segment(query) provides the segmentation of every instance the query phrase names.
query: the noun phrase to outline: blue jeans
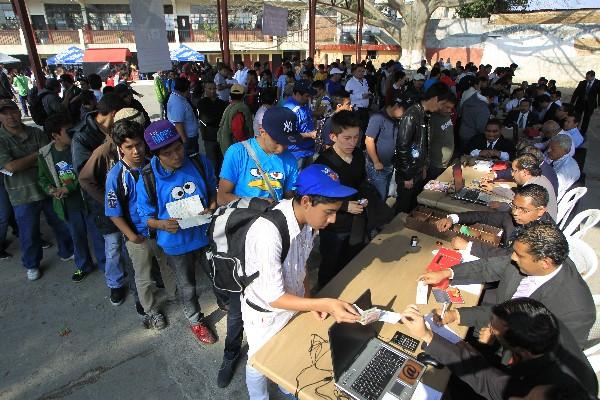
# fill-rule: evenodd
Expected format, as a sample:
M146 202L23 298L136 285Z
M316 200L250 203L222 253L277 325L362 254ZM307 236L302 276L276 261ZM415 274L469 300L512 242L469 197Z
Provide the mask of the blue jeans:
M0 178L0 250L4 249L8 228L13 211L9 198L3 183L4 179L1 175Z
M92 240L92 244L98 264L104 270L105 259L104 239L98 233L93 220L93 216L82 210L68 213L66 224L71 234L73 240L74 250L74 256L76 268L89 273L93 268L93 262L89 248L88 235Z
M124 244L123 235L121 232L116 232L104 235L105 257L106 258L105 265L105 279L107 287L112 289L121 288L124 284L125 274L124 263L122 259L122 254L128 254Z
M73 255L73 243L66 224L56 215L53 209L51 199L46 199L25 204L14 206L15 215L19 229L19 237L21 249L21 259L24 266L28 269L38 269L43 255L41 243L40 230L40 216L43 211L48 224L52 229L56 237L58 248L58 255L62 258L67 258Z
M367 172L367 176L370 183L375 187L381 198L384 202L388 196L388 192L391 181L393 174L393 166L384 166L383 170L379 171L375 169L374 165L371 160L367 156L366 166Z

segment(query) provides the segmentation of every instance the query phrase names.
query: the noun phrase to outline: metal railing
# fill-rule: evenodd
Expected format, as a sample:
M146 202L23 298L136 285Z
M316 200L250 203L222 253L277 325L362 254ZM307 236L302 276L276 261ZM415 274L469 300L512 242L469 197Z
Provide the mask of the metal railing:
M85 44L106 44L129 43L134 43L135 41L134 32L130 30L111 30L93 31L84 31Z
M35 36L36 44L79 44L79 34L77 30L35 30Z
M19 30L0 30L0 45L20 45L21 43Z

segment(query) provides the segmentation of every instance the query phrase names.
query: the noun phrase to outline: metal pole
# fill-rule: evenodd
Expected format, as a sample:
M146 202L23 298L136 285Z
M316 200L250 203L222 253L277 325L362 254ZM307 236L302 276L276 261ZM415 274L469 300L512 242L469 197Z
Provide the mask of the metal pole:
M314 58L315 54L316 32L316 0L309 0L309 44L308 57Z
M227 0L220 0L221 8L221 28L222 32L223 52L223 61L226 65L230 65L229 35L228 24L228 5Z
M221 60L224 60L223 36L222 25L221 4L221 0L217 0L217 14L218 32L219 40L221 55Z
M356 41L356 63L359 64L362 58L361 52L362 40L363 18L364 4L364 0L358 0L357 5L356 33L355 37Z
M18 16L24 33L25 42L32 71L39 89L43 89L45 81L45 77L43 73L40 60L35 42L34 34L24 0L11 0L15 14Z

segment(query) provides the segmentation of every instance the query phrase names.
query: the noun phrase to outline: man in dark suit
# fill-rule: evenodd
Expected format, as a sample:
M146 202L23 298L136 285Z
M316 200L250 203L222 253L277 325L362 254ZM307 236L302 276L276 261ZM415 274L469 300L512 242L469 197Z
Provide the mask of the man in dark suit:
M452 239L452 245L455 249L467 250L473 255L480 258L489 258L503 256L509 256L512 252L512 245L518 232L533 222L539 220L550 223L554 222L547 212L547 207L549 196L547 190L536 184L532 184L516 188L510 211L475 211L452 214L436 222L437 229L441 232L447 231L454 224L458 223L467 225L477 223L481 223L501 228L503 230L500 247L493 247L486 245L479 241L470 242L458 236Z
M568 258L569 248L566 238L555 224L537 221L519 231L513 244L513 256L503 256L460 264L450 269L426 273L419 278L427 284L434 285L446 279L453 279L453 284L464 283L477 283L498 282L496 303L518 297L528 297L542 302L572 333L581 347L585 344L590 330L596 318L595 305L589 288L577 270L573 262ZM488 325L491 307L486 305L471 307L464 307L446 312L442 322L446 324L455 321L464 326L480 328Z
M505 161L507 161L514 155L515 147L512 141L503 137L501 132L502 126L501 122L496 119L491 119L486 122L484 133L475 135L467 144L465 150L465 154L468 154L474 157L495 158Z
M595 72L591 70L586 73L586 79L580 82L573 93L570 103L575 105L575 109L582 115L582 120L580 130L584 137L587 131L590 119L592 114L600 102L600 81L595 78Z
M461 108L461 120L459 132L460 146L463 150L473 137L484 133L486 124L490 117L490 105L499 92L492 88L483 88L480 93L475 93L468 99L464 103Z
M598 383L593 369L571 334L543 304L533 299L521 298L507 301L492 308L489 326L491 341L495 339L504 349L512 353L512 363L502 368L466 342L460 341L454 344L435 333L425 325L424 319L415 306L409 306L402 314L403 326L409 330L411 335L423 340L425 352L439 362L447 366L455 376L470 386L473 391L450 384L448 390L453 399L454 391L461 400L481 399L554 398L549 396L557 387L568 388L560 398L575 400L586 400L595 399L598 391ZM546 395L535 397L530 394L535 391Z
M518 108L513 110L509 112L503 124L508 127L512 127L516 126L520 129L523 129L527 127L532 127L535 125L539 125L540 123L539 119L536 114L530 111L531 105L531 101L527 98L523 98L520 102Z

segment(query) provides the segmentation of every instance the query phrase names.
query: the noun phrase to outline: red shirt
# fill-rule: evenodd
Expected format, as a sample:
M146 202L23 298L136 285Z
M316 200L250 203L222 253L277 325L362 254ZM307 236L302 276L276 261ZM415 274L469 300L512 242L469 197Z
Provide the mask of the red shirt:
M180 75L180 77L189 80L190 84L190 87L194 88L193 87L198 83L199 79L197 75L195 73L191 72L188 74L187 74L184 72L183 71Z
M247 139L246 134L244 131L245 121L243 113L239 112L233 116L231 123L231 128L232 134L236 141L240 142Z

